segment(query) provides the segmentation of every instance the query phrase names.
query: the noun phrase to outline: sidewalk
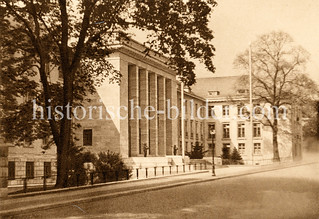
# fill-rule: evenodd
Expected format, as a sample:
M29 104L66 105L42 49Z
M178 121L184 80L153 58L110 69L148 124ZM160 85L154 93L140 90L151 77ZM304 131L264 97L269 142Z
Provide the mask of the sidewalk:
M301 165L306 165L310 163L292 163L262 166L231 166L227 168L216 168L216 176L210 176L212 175L211 171L200 171L191 173L145 179L124 181L103 184L99 184L92 186L85 186L72 188L68 188L57 191L50 191L40 192L30 195L31 194L14 195L1 202L0 216L14 215L33 210L40 210L67 205L74 203L94 201L109 198L138 193L146 191L150 191L203 182L217 180L226 178L242 176L256 173L269 171Z

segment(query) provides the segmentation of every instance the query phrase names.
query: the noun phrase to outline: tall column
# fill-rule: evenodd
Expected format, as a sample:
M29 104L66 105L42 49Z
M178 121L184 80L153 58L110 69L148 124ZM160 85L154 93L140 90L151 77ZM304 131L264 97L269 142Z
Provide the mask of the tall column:
M161 76L158 76L157 83L158 81L158 155L161 156L165 156L166 154L166 97L165 78Z
M157 156L158 152L158 135L157 130L158 126L157 117L157 102L158 98L157 97L157 75L154 73L149 72L149 105L154 108L154 111L150 111L149 114L150 118L149 123L149 144L150 150L149 148L150 155L155 156Z
M145 69L140 69L139 72L139 79L140 85L139 94L139 98L142 116L140 122L139 120L141 134L140 132L141 140L140 138L141 144L141 148L139 148L139 153L142 154L143 152L143 145L146 144L148 148L149 146L149 126L148 119L144 116L145 110L149 104L149 100L148 93L149 95L148 87L149 89L148 82L148 71L144 70Z
M172 121L176 116L178 120L178 118L175 111L172 108L173 105L171 104L173 103L172 98L172 83L170 79L166 79L166 93L165 91L166 97L166 101L170 100L169 101L170 105L170 109L167 108L167 111L170 111L169 119L168 116L168 112L165 114L167 115L166 118L166 155L173 155L173 147L174 147L172 139ZM178 146L177 144L176 146ZM167 106L168 108L168 105Z
M138 156L139 150L139 142L140 144L139 137L140 137L139 130L139 117L140 117L138 108L139 104L139 80L138 67L135 65L129 65L128 68L128 92L129 100L128 104L129 124L129 128L130 134L129 132L130 142L130 156Z

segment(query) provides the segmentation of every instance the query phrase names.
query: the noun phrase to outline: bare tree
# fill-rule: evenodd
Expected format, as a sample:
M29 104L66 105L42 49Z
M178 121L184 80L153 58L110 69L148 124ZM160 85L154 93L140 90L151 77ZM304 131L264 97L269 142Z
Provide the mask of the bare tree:
M278 147L278 119L277 115L280 108L294 104L303 104L307 103L307 99L311 98L311 89L317 90L316 85L305 73L305 66L310 55L300 46L296 45L291 37L287 33L281 32L273 32L260 36L251 46L252 62L253 96L261 102L272 106L272 117L265 117L267 124L271 127L273 134L273 157L274 161L279 161L280 157ZM249 51L248 49L243 53L238 55L234 62L235 66L247 72L249 69ZM248 87L248 79L247 75L243 81Z

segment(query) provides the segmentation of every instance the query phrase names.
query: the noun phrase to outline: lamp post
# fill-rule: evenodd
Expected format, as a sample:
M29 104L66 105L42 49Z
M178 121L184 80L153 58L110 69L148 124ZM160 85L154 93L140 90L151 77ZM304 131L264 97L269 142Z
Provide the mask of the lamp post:
M216 176L215 171L214 157L215 153L215 148L214 141L215 135L215 131L216 130L212 129L211 128L210 133L212 140L212 176Z

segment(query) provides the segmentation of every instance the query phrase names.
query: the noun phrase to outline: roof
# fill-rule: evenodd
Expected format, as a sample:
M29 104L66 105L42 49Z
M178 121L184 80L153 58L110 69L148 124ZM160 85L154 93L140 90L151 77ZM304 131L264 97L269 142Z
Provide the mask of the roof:
M206 99L216 100L220 100L225 99L230 97L235 98L241 98L246 97L249 95L248 88L244 85L243 84L242 80L243 80L242 76L226 76L224 77L217 77L201 78L197 78L196 80L197 82L191 88L193 93ZM239 93L239 91L244 92L246 93Z

